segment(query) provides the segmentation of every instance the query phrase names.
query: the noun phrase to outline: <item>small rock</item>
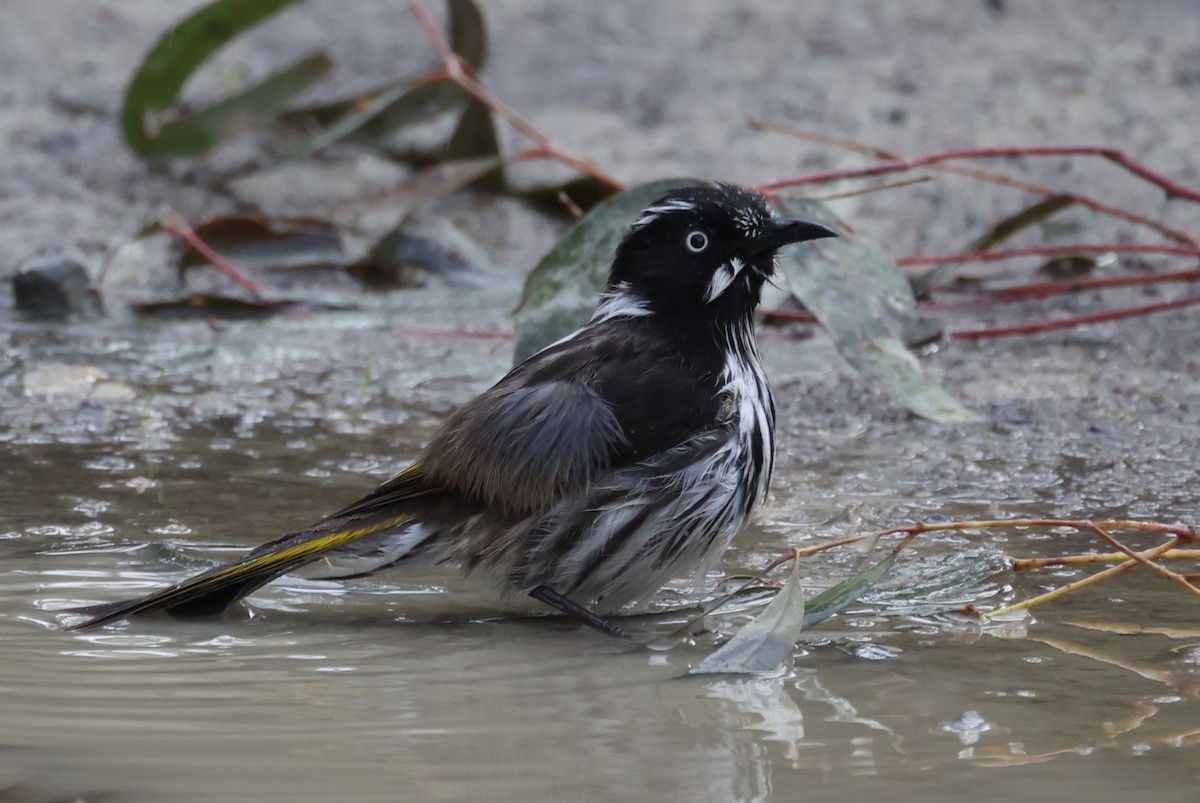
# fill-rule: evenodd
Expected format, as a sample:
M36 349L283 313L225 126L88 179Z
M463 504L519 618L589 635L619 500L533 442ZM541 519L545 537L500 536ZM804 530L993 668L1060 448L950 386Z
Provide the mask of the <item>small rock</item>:
M90 282L85 268L74 260L61 256L35 258L22 265L13 279L14 300L17 310L35 319L61 321L73 316L94 317L103 314L99 300L91 291Z
M123 382L112 380L104 370L94 366L82 365L51 364L29 370L23 377L23 389L27 396L39 396L73 397L80 400L100 403L109 402L127 401L136 397L137 392L134 387Z

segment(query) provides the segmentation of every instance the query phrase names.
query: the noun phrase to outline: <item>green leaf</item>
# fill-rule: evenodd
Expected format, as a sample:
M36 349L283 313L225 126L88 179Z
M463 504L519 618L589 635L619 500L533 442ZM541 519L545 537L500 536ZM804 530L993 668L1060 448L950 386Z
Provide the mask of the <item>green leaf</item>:
M928 341L940 334L941 328L938 323L916 312L916 299L909 281L888 253L876 242L841 230L839 237L820 241L821 248L810 259L824 258L845 275L845 280L858 296L865 310L885 323L890 331L907 344L912 345ZM827 205L816 201L794 200L787 202L785 209L789 215L839 228L839 221Z
M771 671L782 665L793 652L805 619L805 600L799 577L799 561L794 561L792 574L764 610L723 645L690 670L689 674L736 673L758 673Z
M937 328L915 313L915 301L906 280L883 249L869 241L844 232L839 238L814 241L782 250L778 262L797 298L815 315L849 364L917 416L944 423L975 423L985 419L966 408L940 387L924 377L918 360L904 344L923 341L937 334ZM834 226L837 218L821 203L811 201L788 204L789 214Z
M526 278L521 303L516 313L515 351L514 360L518 363L586 323L596 306L598 293L603 288L616 246L640 213L670 190L697 184L695 179L668 179L640 185L613 196L595 206L589 214L574 224Z
M1099 265L1099 261L1093 256L1082 254L1062 256L1048 260L1038 267L1036 273L1059 279L1075 278L1093 273Z
M190 155L210 149L224 137L250 123L268 120L278 115L290 100L325 74L333 64L327 56L316 54L301 60L247 90L199 112L154 125L152 118L167 110L176 99L190 75L215 52L241 33L297 0L216 0L168 30L141 63L126 93L121 116L122 129L129 147L141 156Z
M286 116L287 122L294 124L307 120L328 127L296 150L296 155L306 155L346 137L378 144L399 129L426 120L467 100L469 96L458 86L446 80L427 82L425 75L409 78L340 100L292 112ZM487 55L487 31L482 13L473 0L448 0L449 44L477 73L484 65Z
M445 157L452 160L474 159L499 156L500 149L491 109L480 101L472 98L467 104L445 148ZM504 189L505 181L503 168L498 168L483 175L473 183L482 188L498 192Z
M398 102L413 96L415 90L430 88L419 86L415 81L409 80L390 86L368 97L361 103L345 102L344 107L346 111L322 131L304 143L290 155L294 158L301 158L311 154L351 134L396 106ZM329 114L333 107L325 107L320 110L321 115Z
M869 569L835 585L808 601L805 612L802 630L806 630L835 614L840 612L856 601L865 593L887 576L896 562L898 553L894 551L885 559Z
M1023 229L1039 223L1076 202L1072 195L1057 195L1045 199L1023 210L1000 221L987 232L967 247L966 251L978 251L988 249L1010 238Z
M449 43L452 50L470 64L476 72L482 70L487 58L487 31L485 19L480 8L473 0L448 0Z

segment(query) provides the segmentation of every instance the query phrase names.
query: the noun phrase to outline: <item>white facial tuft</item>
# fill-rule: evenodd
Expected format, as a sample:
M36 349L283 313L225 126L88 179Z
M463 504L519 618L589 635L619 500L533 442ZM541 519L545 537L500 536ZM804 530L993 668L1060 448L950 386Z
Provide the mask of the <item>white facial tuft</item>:
M737 257L731 257L729 261L717 268L707 287L704 299L706 303L711 303L724 293L745 268L745 263Z

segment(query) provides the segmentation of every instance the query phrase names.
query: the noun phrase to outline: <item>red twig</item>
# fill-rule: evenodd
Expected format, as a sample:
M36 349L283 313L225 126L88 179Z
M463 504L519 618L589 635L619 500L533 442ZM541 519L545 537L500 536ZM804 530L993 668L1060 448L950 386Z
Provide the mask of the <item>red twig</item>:
M1165 283L1200 280L1200 270L1167 273L1125 276L1097 277L1085 277L1028 284L999 288L987 291L981 295L980 300L1000 303L1038 299L1069 293L1097 289L1128 286L1145 286ZM921 307L925 309L955 309L955 304L929 304ZM977 306L969 302L966 306Z
M770 322L775 322L782 321L787 322L810 323L819 323L818 319L810 312L803 310L764 309L759 312L764 320Z
M1025 257L1048 257L1067 256L1082 253L1142 253L1200 257L1200 247L1183 245L1125 244L1090 244L1086 243L1013 249L977 251L940 255L915 255L896 259L897 266L915 266L997 261Z
M1056 320L981 329L950 331L945 334L947 338L970 340L986 338L1030 334L1074 327L1089 324L1116 320L1187 307L1200 304L1200 294L1194 294L1167 301L1095 313Z
M268 301L269 293L265 288L227 260L203 241L179 215L172 211L167 211L159 225L162 230L178 237L222 272L251 293L260 301Z
M1079 193L1064 193L1058 189L967 165L927 162L932 169L954 173L979 180L1008 186L1048 197L1067 195L1076 204L1100 213L1120 218L1152 229L1177 242L1195 246L1200 245L1192 236L1159 222ZM829 144L858 153L886 160L883 165L892 165L891 170L910 169L899 165L906 165L911 161L894 151L843 138L833 137L804 128L752 120L752 124L759 128L813 141ZM781 180L785 182L805 179L801 183L812 181L812 176L825 176L826 181L844 177L844 171L825 171L821 173ZM758 190L769 193L774 191L777 182L759 185ZM933 157L950 158L941 153L918 159L928 159ZM873 165L863 169L872 170L881 166ZM967 151L958 151L959 156Z
M895 159L861 167L822 171L769 182L762 186L772 190L790 186L850 178L873 176L927 166L950 160L965 159L1013 158L1037 156L1099 156L1115 163L1164 190L1170 198L1181 198L1200 203L1200 191L1186 186L1155 171L1116 148L1100 146L1020 146L1016 147L985 147L954 149L906 159Z
M1171 300L1054 320L969 330L956 330L945 333L945 337L968 340L1038 333L1156 313L1200 304L1200 293ZM1200 279L1199 271L1186 274L1162 275L1151 277L1117 277L1089 280L1085 279L1043 283L1002 289L989 294L979 301L998 303L1030 300L1073 291L1105 286L1116 286L1193 279ZM820 323L811 312L801 310L768 309L760 312L764 320L777 322ZM942 311L979 306L979 302L960 304L928 303L917 305L920 311Z
M475 78L471 65L453 51L422 0L409 0L410 7L430 42L444 63L446 77L489 108L536 144L537 148L525 153L525 158L530 158L529 153L561 162L596 180L618 191L625 188L624 184L606 173L591 160L563 150L510 106L495 96Z

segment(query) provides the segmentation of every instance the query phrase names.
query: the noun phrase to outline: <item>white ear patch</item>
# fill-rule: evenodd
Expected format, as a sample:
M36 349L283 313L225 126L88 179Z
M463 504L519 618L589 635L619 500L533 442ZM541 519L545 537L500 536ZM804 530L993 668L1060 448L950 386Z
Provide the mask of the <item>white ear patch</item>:
M737 257L731 257L728 263L721 265L715 270L707 288L704 299L706 303L710 303L719 297L734 281L745 267L745 263Z

